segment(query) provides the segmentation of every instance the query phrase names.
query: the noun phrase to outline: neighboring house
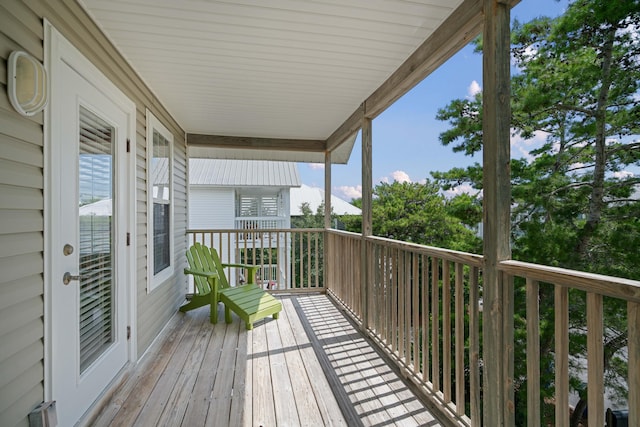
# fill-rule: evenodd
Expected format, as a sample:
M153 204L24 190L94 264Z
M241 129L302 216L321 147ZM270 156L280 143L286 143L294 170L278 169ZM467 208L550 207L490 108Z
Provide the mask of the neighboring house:
M238 229L261 228L281 229L290 227L290 189L301 185L297 164L290 162L243 160L193 159L189 159L189 229Z
M244 160L198 159L192 157L189 161L189 229L194 230L283 230L291 227L291 217L301 215L301 205L306 202L314 213L324 200L324 190L301 184L297 164L292 162ZM277 233L229 233L212 239L205 235L205 242L223 251L235 247L237 252L224 255L231 262L258 262L254 257L245 255L258 249L264 250L273 249L280 259L274 264L265 265L259 273L259 279L271 288L291 288L289 271L291 262L291 243L281 232L279 239ZM333 195L332 208L337 215L361 215L360 209ZM230 275L237 280L244 280L239 271L232 271Z
M300 187L292 188L290 193L291 201L291 216L298 216L302 215L301 207L303 203L307 203L312 213L316 212L319 206L323 205L325 196L324 189L316 187L312 187L302 184ZM338 197L332 194L331 197L331 207L334 214L339 216L346 215L362 215L361 209Z
M286 229L290 228L290 189L301 185L296 163L275 161L200 159L189 159L189 229L194 230L204 230L221 229L225 230ZM279 239L276 233L265 234L251 233L230 233L208 243L222 250L231 247L250 247L246 249L238 249L238 253L225 254L225 258L232 262L256 262L252 252L249 256L248 251L276 249L279 257L288 252L290 243L286 238ZM289 277L285 272L289 270L287 264L291 262L289 256L286 261L280 259L275 265L270 263L259 272L260 280L264 281L272 287L287 288L291 286ZM237 270L230 275L244 281Z

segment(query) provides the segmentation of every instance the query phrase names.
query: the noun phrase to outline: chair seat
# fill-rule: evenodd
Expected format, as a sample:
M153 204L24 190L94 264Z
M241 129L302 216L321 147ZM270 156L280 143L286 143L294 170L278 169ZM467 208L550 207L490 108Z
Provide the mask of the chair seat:
M225 318L228 324L232 321L227 316L228 309L234 312L245 322L247 329L252 329L254 322L271 315L277 319L279 313L282 309L282 303L255 284L242 285L244 286L226 288L220 291L220 299L225 305Z

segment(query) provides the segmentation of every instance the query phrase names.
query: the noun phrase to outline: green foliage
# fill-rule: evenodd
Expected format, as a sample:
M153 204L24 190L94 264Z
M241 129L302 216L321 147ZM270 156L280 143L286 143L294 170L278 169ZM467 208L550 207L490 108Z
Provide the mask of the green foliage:
M630 166L640 166L640 73L640 0L576 0L571 2L565 14L555 19L541 17L527 23L515 23L512 32L512 55L520 71L511 81L512 125L514 135L525 139L546 136L544 143L530 153L532 158L512 160L512 241L513 257L520 260L636 279L640 277L640 202L634 192L640 185L640 177L619 173ZM482 149L482 99L478 96L471 100L454 100L436 116L452 126L439 137L442 143L468 155L474 154ZM625 365L619 351L626 338L624 302L609 299L605 305L605 364L610 385L620 392ZM542 382L551 384L553 369L553 290L541 284L540 297ZM482 167L476 164L468 168L432 173L435 180L446 189L465 184L482 189ZM584 293L571 291L571 350L584 355ZM517 403L523 402L525 373L520 371L516 373ZM524 337L521 330L516 330L516 360L524 360ZM517 307L515 327L523 327L524 307ZM571 385L582 396L587 394L575 378ZM519 417L524 409L518 406Z
M316 212L312 212L308 202L303 202L300 206L301 211L302 215L296 216L291 217L291 228L324 228L324 203L320 204L316 210ZM336 218L332 210L332 220Z
M395 181L391 183L381 183L373 189L372 213L373 235L404 241L465 251L477 251L481 245L472 228L463 226L466 222L459 216L469 217L476 208L471 200L461 198L449 203L440 192L439 186L432 182L419 183L399 182Z

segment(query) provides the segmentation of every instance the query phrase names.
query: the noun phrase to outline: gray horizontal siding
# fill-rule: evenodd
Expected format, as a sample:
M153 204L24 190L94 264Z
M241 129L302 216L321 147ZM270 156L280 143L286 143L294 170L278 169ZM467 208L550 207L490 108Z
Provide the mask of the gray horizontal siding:
M5 1L0 4L0 270L0 377L0 426L27 426L26 416L32 408L43 400L44 391L43 340L44 335L43 318L43 250L44 246L43 193L43 113L25 119L12 109L7 94L7 58L13 50L25 50L39 59L43 59L42 26L38 17L23 4L18 2Z
M0 4L0 272L0 397L0 427L28 426L27 413L44 399L44 232L44 200L43 113L25 119L14 111L6 94L8 55L15 50L25 50L42 62L44 58L43 17L48 20L134 102L137 108L135 145L137 214L135 227L137 268L137 329L138 355L142 354L175 311L184 295L186 281L181 272L186 238L186 150L183 131L95 25L90 20L74 0L3 0ZM148 107L174 135L175 157L176 273L170 283L163 285L160 292L146 293L146 224L147 220L145 114Z

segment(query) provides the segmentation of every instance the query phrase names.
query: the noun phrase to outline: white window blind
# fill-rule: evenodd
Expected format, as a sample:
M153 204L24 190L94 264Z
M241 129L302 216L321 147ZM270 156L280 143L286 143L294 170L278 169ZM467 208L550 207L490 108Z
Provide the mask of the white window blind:
M80 242L79 247L80 297L79 329L80 343L80 373L84 372L103 352L114 340L113 309L113 245L112 214L114 205L113 194L113 139L114 129L102 119L81 106L79 137L80 142L79 167L79 204L81 213L79 219Z
M280 216L280 197L276 194L262 194L239 194L238 199L236 216L241 217L259 217Z

